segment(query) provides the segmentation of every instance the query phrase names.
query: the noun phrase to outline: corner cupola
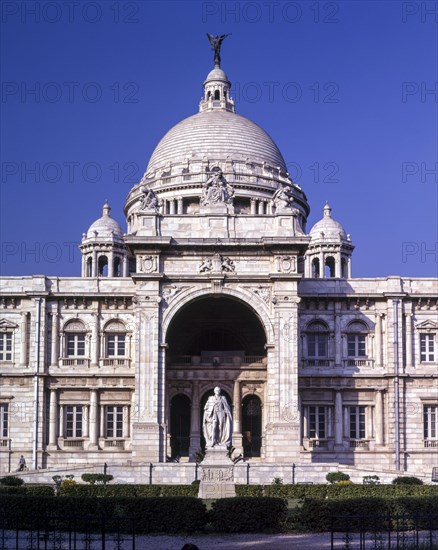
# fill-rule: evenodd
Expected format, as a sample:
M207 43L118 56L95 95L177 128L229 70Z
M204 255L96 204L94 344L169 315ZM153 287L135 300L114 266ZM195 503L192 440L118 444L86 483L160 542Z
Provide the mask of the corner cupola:
M309 235L311 240L305 255L305 277L310 278L351 278L351 256L355 246L351 242L350 235L347 235L341 224L332 218L330 205L326 202L323 211L323 218L314 225L310 231Z
M127 250L124 241L123 232L118 222L110 216L111 208L106 200L103 206L102 216L93 223L89 228L87 232L83 234L81 243L79 246L82 256L82 277L128 277L128 265Z

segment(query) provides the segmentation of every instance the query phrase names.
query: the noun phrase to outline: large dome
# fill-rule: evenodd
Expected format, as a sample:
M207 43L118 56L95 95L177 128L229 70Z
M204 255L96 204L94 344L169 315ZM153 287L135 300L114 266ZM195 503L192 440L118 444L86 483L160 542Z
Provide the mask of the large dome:
M231 111L222 110L212 111L201 112L183 120L166 133L155 149L150 159L146 172L151 175L157 170L163 169L171 164L186 162L188 159L192 160L205 158L222 159L229 158L235 160L248 161L268 165L286 172L285 162L278 148L272 139L260 126L248 119Z

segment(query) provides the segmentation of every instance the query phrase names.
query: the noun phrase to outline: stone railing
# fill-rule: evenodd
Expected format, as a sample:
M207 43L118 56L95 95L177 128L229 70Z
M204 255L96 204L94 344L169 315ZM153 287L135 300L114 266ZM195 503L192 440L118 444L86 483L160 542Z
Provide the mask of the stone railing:
M370 444L369 440L351 440L350 439L349 444L350 449L359 448L369 450L370 446Z
M124 450L125 446L125 440L123 439L104 439L103 442L103 447L109 449L109 448L114 449L119 449Z
M332 359L323 359L309 358L302 361L302 366L305 367L334 367L334 360Z
M60 442L60 446L62 449L77 450L82 450L84 447L84 440L81 438L73 438L71 439L67 438L65 439L61 439Z
M131 365L131 360L127 358L120 358L112 357L110 358L103 358L101 361L102 366L109 366L126 367L130 367Z
M365 358L348 358L343 360L343 366L346 367L373 367L374 365L374 361L373 359Z
M226 352L220 353L215 354L200 356L181 355L177 356L173 356L169 358L169 364L173 365L214 366L229 366L252 365L265 366L267 363L267 356L249 355L248 356L228 355Z
M89 367L90 362L90 358L61 358L60 363L61 361L61 366L74 366Z
M424 443L424 447L427 448L437 448L438 446L438 440L425 440Z

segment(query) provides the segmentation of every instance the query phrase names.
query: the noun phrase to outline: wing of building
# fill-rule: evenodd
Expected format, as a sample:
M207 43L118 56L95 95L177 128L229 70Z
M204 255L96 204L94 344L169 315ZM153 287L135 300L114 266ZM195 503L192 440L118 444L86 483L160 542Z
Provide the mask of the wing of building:
M0 474L15 471L21 454L39 477L61 471L84 472L107 464L117 480L190 483L196 476L196 458L205 446L202 424L204 406L217 385L232 407L234 455L242 454L247 460L236 465L236 481L270 483L276 476L288 481L324 481L327 470L341 468L354 478L377 473L385 480L404 472L429 479L438 452L437 401L437 280L393 277L369 279L352 278L352 241L326 204L320 221L308 231L305 224L310 210L304 191L290 179L281 153L271 137L253 121L235 113L228 76L217 63L206 79L198 113L178 123L162 138L151 157L143 179L131 189L125 203L126 234L111 216L107 202L101 216L81 238L82 277L12 277L2 279L0 325Z

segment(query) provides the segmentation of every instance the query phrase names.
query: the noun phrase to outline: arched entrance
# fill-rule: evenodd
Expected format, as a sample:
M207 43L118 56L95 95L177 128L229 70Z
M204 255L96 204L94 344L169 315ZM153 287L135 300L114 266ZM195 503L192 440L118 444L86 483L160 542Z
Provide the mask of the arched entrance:
M171 452L171 458L189 456L190 436L190 424L191 406L190 399L185 395L180 394L173 397L170 403L170 430L171 436L170 440Z
M213 394L214 387L219 386L232 407L233 415L233 445L238 451L243 452L242 437L242 400L247 384L257 388L259 403L263 398L264 386L266 379L266 333L256 312L242 301L229 296L208 295L193 300L182 307L174 316L167 331L166 340L168 347L166 354L166 392L171 395L183 392L186 396L190 396L191 417L189 421L190 431L190 443L189 452L190 460L194 460L197 452L206 447L202 432L203 410L208 396ZM178 425L173 419L173 411L174 403L173 398L169 404L167 423L169 433L168 442L176 441L180 438ZM257 429L251 428L260 443L262 436L261 417ZM260 457L260 444L251 455ZM173 453L176 446L171 443Z

